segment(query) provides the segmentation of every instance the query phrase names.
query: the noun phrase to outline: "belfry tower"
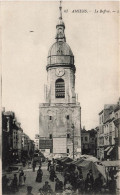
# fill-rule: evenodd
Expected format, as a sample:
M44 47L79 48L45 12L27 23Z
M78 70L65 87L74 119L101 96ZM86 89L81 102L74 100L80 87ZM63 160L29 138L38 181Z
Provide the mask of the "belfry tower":
M50 149L50 152L55 154L57 153L72 154L76 154L81 152L81 134L80 130L81 124L81 111L80 104L76 101L75 84L75 73L76 69L74 63L74 56L70 47L66 42L65 31L65 25L62 19L62 7L60 1L60 8L59 6L60 14L59 19L56 28L56 38L55 36L56 41L50 48L48 53L46 71L47 69L47 84L45 87L45 103L40 104L39 109L39 123L40 145L40 149Z

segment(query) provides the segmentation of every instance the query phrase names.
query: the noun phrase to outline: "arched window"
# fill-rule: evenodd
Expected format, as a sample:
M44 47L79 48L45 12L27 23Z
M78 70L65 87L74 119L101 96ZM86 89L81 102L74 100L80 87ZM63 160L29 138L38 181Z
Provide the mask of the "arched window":
M57 79L55 83L55 97L58 98L65 98L65 85L64 80L60 78L61 79Z

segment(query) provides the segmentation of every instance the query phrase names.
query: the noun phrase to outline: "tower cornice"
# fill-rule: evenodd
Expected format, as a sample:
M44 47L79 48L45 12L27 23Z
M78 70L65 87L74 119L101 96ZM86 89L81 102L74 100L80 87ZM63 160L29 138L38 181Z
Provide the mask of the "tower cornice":
M62 67L72 69L74 72L75 74L76 69L75 65L71 64L65 65L67 64L57 64L59 65L55 64L50 64L49 66L49 63L46 67L47 72L50 68L55 68Z

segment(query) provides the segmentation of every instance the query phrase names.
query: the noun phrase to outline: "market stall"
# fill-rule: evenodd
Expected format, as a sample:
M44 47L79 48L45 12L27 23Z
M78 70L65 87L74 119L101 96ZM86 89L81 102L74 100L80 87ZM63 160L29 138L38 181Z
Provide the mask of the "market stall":
M73 165L78 167L78 169L81 169L83 174L84 179L86 178L87 174L90 171L88 170L92 170L93 176L95 180L97 178L99 173L101 173L103 177L106 181L107 178L106 177L105 166L96 158L91 156L85 155L82 156L77 160L66 163L69 166Z

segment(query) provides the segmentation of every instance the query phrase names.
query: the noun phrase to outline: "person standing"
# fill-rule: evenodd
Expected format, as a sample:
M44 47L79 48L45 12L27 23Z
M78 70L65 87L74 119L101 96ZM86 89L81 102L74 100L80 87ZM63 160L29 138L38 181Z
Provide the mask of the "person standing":
M37 162L33 161L33 172L35 172L36 163Z
M58 193L62 193L63 191L63 182L61 181L57 178L56 179L55 188L55 192Z
M2 191L3 193L7 193L8 189L8 184L9 180L5 174L2 178Z
M12 192L14 193L18 191L18 182L17 175L15 173L14 176L11 186L12 188Z
M50 186L48 181L45 181L45 183L42 189L43 189L43 191L46 195L48 192L52 192L51 186Z
M53 166L50 171L50 178L49 178L53 183L54 181L54 179L56 176Z
M70 178L70 174L68 173L69 174L66 173L64 177L64 187L66 185L67 181L71 181ZM71 177L71 179L72 179L72 178Z
M56 193L59 192L59 179L57 177L56 179L55 182L56 180L55 187L55 191Z
M94 186L94 179L92 170L90 169L88 174L90 175L90 179L92 184L92 190Z
M73 188L73 190L76 190L76 181L75 172L73 172L75 171L71 172L70 176L72 177L70 177L71 179L70 178L71 184Z
M74 171L76 179L77 177L78 179L79 172L77 166L76 166Z
M73 188L75 192L77 189L77 181L79 174L79 172L76 165L74 172L74 177Z
M20 186L24 186L25 185L25 181L26 177L23 171L22 169L19 175L19 184Z
M84 192L84 181L83 177L82 172L81 172L77 179L77 185L78 193L83 194Z
M37 172L36 182L42 182L42 177L43 173L41 167L39 165L39 168Z
M93 181L91 179L90 173L88 173L85 181L85 190L88 194L92 192L93 188Z
M110 180L108 185L109 187L109 193L115 195L116 193L116 181L113 175L111 176L111 180Z
M64 187L64 190L63 195L70 194L72 194L72 186L68 180Z
M51 160L48 160L48 169L47 169L49 172L51 164Z
M40 168L42 165L42 163L41 156L39 162Z
M102 177L101 179L102 176L99 172L99 176L95 179L94 186L94 192L96 193L100 193L102 188L103 182Z

